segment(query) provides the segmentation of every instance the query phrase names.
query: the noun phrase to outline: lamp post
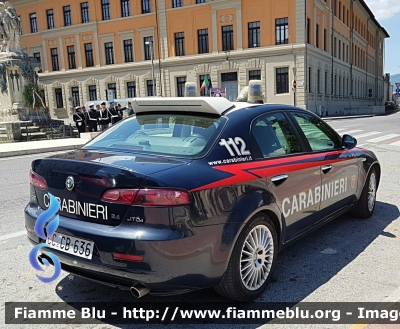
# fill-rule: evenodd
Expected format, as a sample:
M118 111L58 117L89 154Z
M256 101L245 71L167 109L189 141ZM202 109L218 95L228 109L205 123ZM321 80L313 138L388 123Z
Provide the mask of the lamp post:
M152 76L152 84L153 96L156 96L155 84L154 77L154 63L153 46L153 41L146 41L145 44L150 46L151 58Z

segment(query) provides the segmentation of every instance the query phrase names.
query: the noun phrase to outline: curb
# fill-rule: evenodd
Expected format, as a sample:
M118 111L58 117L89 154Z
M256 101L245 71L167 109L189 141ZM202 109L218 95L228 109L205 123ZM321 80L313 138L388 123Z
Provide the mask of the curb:
M77 145L70 145L55 147L49 147L33 149L26 149L15 151L10 151L0 152L0 158L3 158L17 156L28 155L42 153L51 152L62 151L66 151L75 149L79 149L80 147L84 145L85 144L81 144Z
M377 116L379 114L371 114L373 115L369 115L351 116L333 117L322 117L321 119L325 121L331 121L336 120L349 119L364 118Z

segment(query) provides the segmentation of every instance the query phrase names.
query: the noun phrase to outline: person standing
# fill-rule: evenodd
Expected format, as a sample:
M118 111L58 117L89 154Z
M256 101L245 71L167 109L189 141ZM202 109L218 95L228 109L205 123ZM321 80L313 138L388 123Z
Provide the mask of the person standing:
M96 132L98 131L97 126L99 123L99 113L94 107L94 103L90 103L89 106L88 118L88 122L89 132Z
M128 104L128 109L127 107L128 115L129 116L131 116L135 114L134 109L133 109L131 101L129 101Z
M111 125L112 125L118 122L119 120L118 110L114 107L115 101L113 100L111 100L110 103L109 111L110 115Z
M101 106L101 110L99 107L100 119L100 127L101 131L102 131L106 130L109 126L110 120L110 116L109 112L106 107L106 103L102 101ZM98 104L97 106L99 106Z
M122 108L121 104L118 103L117 106L117 110L119 117L118 121L122 120L124 117L124 112L126 109L126 107Z
M85 132L85 128L86 124L84 120L84 116L82 112L81 111L81 107L77 106L75 109L76 111L77 112L73 114L73 120L75 123L79 133Z

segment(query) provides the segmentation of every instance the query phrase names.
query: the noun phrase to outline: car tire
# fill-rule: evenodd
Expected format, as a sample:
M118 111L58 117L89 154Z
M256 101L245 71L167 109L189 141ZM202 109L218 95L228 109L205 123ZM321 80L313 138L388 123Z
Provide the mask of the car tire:
M352 211L352 215L356 217L363 218L367 218L371 217L374 211L376 202L376 195L378 184L376 170L372 167L368 175L361 194L360 197Z
M219 285L214 288L219 294L230 299L241 301L251 301L259 297L265 290L271 278L276 261L277 253L277 236L275 228L271 220L267 215L261 213L254 216L241 232L236 242L223 280Z

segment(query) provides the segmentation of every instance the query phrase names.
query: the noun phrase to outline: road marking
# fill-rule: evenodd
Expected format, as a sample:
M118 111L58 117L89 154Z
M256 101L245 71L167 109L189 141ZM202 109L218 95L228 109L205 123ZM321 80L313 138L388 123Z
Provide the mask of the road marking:
M346 134L348 134L360 132L365 131L363 130L350 130L352 131L347 131Z
M389 134L387 135L382 136L372 139L368 140L368 142L376 143L379 142L395 138L399 136L400 136L399 134Z
M0 236L0 241L8 240L16 237L21 236L26 234L26 231L24 230L25 231L21 231L13 233L6 235Z
M345 130L346 129L342 128L340 129L335 129L336 132L337 130L337 132Z
M370 136L380 134L383 132L379 132L373 131L371 132L358 135L353 136L356 138L361 138Z
M396 146L400 146L400 141L398 141L396 142L387 144L387 145Z

